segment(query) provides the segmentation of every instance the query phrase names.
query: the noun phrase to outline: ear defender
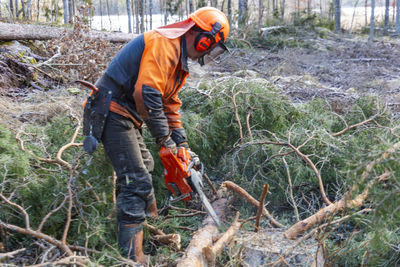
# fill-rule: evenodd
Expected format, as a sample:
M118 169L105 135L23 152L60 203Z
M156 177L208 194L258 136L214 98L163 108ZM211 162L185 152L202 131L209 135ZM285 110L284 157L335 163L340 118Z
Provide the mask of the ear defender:
M216 22L213 26L212 30L208 32L203 32L198 35L195 40L194 45L196 50L200 52L206 51L207 50L212 47L212 45L216 43L215 37L221 29L221 24L218 22Z

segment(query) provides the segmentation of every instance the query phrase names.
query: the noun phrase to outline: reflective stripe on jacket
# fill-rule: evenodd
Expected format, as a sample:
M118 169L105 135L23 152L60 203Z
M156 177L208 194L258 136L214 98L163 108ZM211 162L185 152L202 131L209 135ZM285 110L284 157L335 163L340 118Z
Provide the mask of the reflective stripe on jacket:
M134 118L145 121L153 137L157 138L167 136L172 132L180 132L178 139L187 139L183 129L179 112L181 102L178 97L178 92L185 83L185 81L189 74L187 63L187 57L186 42L184 36L173 39L169 39L154 30L145 33L137 37L128 43L115 57L110 63L105 73L98 81L95 85L101 90L113 90L112 104L110 110L126 117L130 114ZM178 143L185 140L174 140Z

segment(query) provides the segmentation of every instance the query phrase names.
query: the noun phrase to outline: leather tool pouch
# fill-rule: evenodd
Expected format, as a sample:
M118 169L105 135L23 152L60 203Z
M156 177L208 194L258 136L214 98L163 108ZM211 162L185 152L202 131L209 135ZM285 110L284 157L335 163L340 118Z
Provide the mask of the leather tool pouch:
M94 152L97 147L98 142L100 142L103 133L104 127L107 117L109 113L109 108L112 96L112 91L101 91L97 89L94 85L91 85L98 90L95 90L93 90L91 95L87 99L87 101L84 109L83 120L83 133L86 137L84 141L84 150L90 154Z

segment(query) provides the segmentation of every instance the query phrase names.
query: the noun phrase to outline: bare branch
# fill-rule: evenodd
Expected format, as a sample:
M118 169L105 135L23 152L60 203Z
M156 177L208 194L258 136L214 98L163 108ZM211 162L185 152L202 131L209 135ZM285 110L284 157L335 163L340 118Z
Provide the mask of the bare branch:
M265 184L263 188L261 196L260 195L259 206L257 212L256 219L255 230L257 233L258 229L259 231L260 219L263 209L264 205L264 201L267 194L269 190L269 184Z

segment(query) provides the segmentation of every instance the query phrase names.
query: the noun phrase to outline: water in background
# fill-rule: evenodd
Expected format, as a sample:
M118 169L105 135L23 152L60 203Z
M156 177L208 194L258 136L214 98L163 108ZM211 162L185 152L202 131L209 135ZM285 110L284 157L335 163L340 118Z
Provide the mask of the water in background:
M92 20L92 28L97 30L118 31L128 33L128 15L122 15L118 16L116 15L109 16L103 16L101 20L101 16L94 16ZM343 7L342 9L341 20L342 28L346 29L350 29L353 15L355 9L351 7ZM352 29L354 30L365 26L365 7L361 6L356 8L356 10ZM164 25L164 15L160 14L153 14L152 19L152 27L153 29ZM385 11L385 7L375 7L375 17L376 21L383 21ZM167 23L169 24L175 22L179 20L178 16L169 17ZM147 30L150 30L150 20L149 16L146 16L145 21L145 28L147 24ZM369 6L367 9L367 20L369 24L371 12L371 8ZM390 7L390 19L392 19L393 9L394 8ZM135 33L136 27L134 19L132 29Z
M94 16L92 20L91 25L92 29L98 30L117 31L128 33L128 15L119 15L121 16L114 15L108 16L106 15L101 17L99 16ZM152 27L153 29L164 25L164 15L158 14L153 14L152 19ZM146 15L145 22L145 29L150 30L150 17ZM167 22L169 24L177 21L180 19L176 16L173 17L169 16ZM133 21L132 30L135 34L136 30L136 27L134 18L132 18ZM147 29L146 28L147 25Z

